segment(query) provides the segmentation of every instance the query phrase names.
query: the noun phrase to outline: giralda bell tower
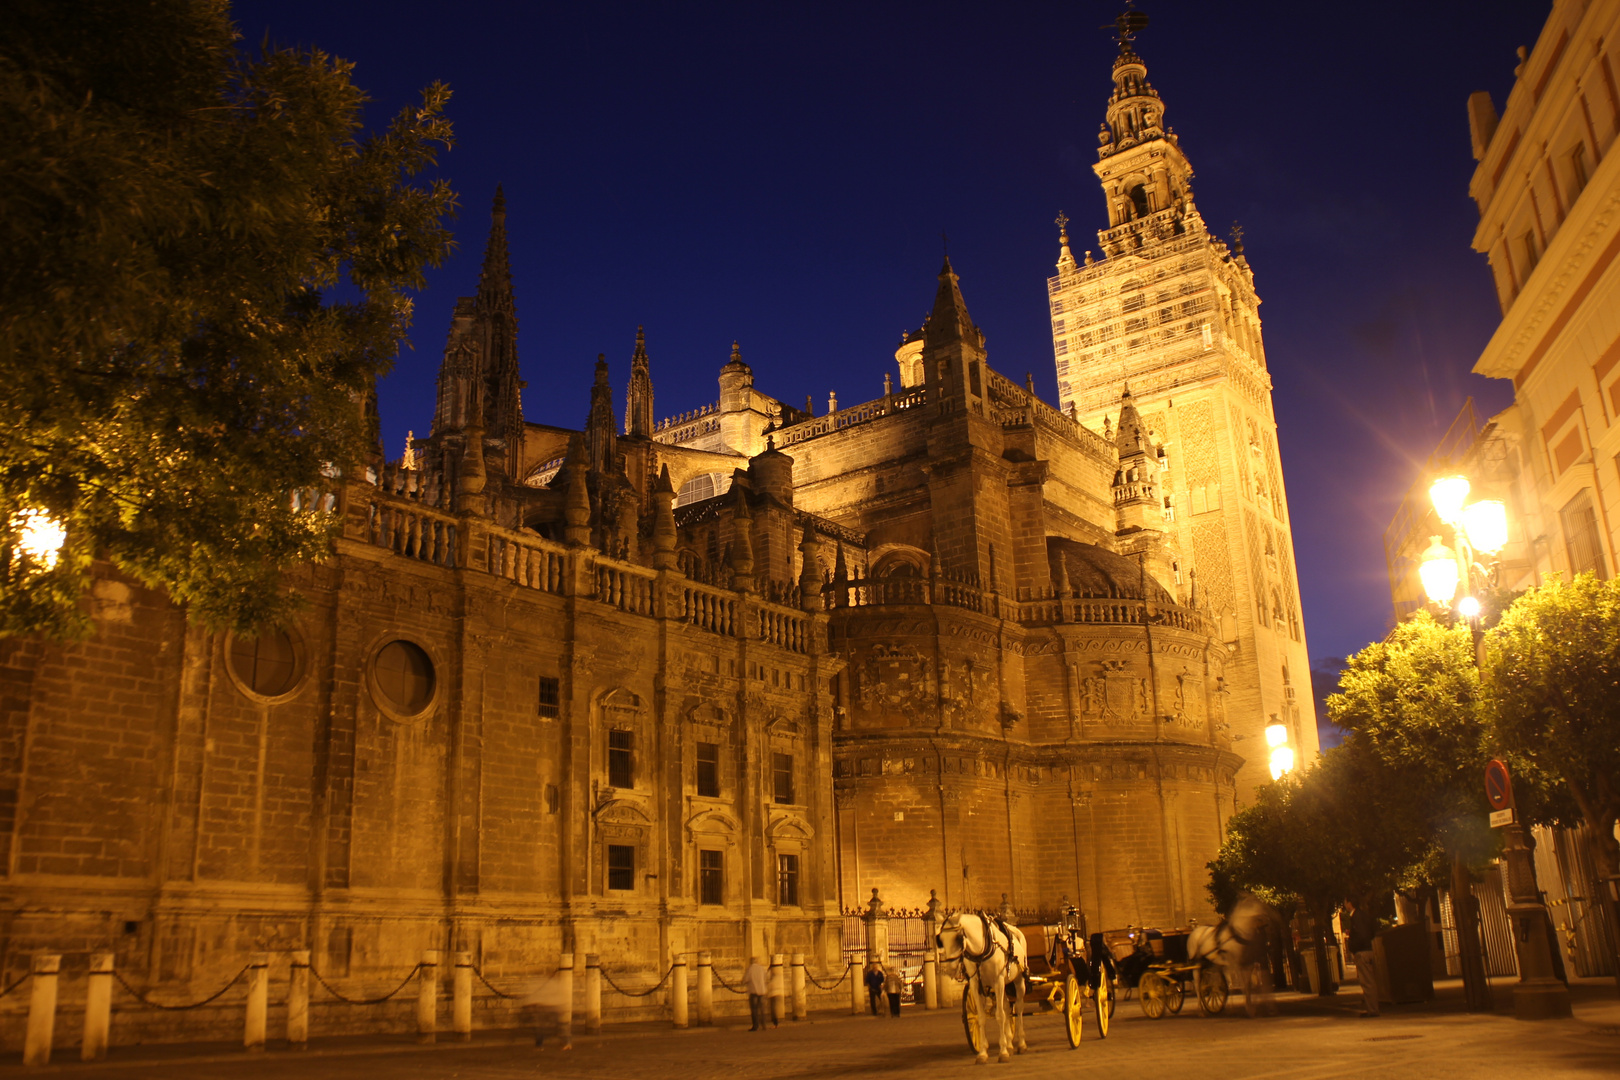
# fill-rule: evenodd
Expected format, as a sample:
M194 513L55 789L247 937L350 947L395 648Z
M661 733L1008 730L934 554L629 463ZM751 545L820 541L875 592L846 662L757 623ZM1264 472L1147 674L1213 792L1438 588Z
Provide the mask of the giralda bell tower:
M1292 540L1253 274L1237 234L1229 245L1210 235L1193 199L1191 166L1164 118L1164 106L1131 42L1147 17L1132 10L1117 20L1119 49L1096 164L1109 224L1098 232L1098 255L1074 259L1062 214L1057 274L1047 282L1061 407L1089 428L1109 434L1127 393L1151 434L1167 531L1177 542L1174 589L1208 615L1231 651L1226 689L1233 750L1247 760L1237 783L1240 794L1271 777L1267 726L1282 723L1299 766L1310 763L1318 747Z

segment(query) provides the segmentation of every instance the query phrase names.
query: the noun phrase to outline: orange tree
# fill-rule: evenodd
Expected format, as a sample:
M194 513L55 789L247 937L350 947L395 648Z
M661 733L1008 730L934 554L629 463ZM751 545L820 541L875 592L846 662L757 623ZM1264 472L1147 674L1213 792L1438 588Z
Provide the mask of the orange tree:
M242 51L223 0L11 0L0 37L0 252L0 633L83 634L90 628L83 599L95 557L184 603L207 624L245 628L276 617L291 602L280 586L281 570L329 550L330 515L288 497L294 490L330 488L333 476L373 452L373 381L388 369L411 314L411 293L448 250L453 194L442 181L413 182L450 140L445 88L435 84L379 134L360 131L365 95L350 82L350 64L313 50Z
M1557 580L1519 596L1487 636L1486 714L1491 742L1509 756L1515 772L1515 794L1521 805L1540 780L1562 788L1579 813L1570 816L1584 824L1598 880L1583 883L1589 894L1600 898L1613 942L1620 941L1620 927L1609 885L1620 866L1620 847L1613 832L1620 817L1620 583L1599 580L1588 571L1567 583Z

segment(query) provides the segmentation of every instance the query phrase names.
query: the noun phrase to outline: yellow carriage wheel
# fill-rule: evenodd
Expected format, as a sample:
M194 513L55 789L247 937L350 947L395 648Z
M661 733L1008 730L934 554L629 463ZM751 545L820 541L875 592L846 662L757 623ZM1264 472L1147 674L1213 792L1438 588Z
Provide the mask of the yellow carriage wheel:
M1205 1016L1214 1016L1222 1013L1229 997L1229 988L1223 971L1216 967L1207 967L1199 971L1197 979L1197 987L1200 1009Z
M1071 1048L1078 1048L1083 1038L1083 999L1079 981L1071 972L1066 978L1059 993L1066 1025L1066 1033Z
M1165 1015L1168 1007L1167 999L1168 995L1167 980L1155 972L1150 972L1143 975L1139 983L1138 990L1141 1009L1145 1016L1151 1019L1159 1019Z
M1173 976L1166 976L1166 1002L1170 1015L1178 1015L1183 1006L1185 995L1185 988L1183 983L1177 978Z
M1098 984L1095 993L1095 1000L1099 1037L1106 1039L1116 1004L1116 988L1107 966L1100 966Z
M974 980L970 979L964 987L962 1003L963 1007L963 1025L971 1049L978 1055L986 1053L987 1045L983 1020L983 1009L982 996Z

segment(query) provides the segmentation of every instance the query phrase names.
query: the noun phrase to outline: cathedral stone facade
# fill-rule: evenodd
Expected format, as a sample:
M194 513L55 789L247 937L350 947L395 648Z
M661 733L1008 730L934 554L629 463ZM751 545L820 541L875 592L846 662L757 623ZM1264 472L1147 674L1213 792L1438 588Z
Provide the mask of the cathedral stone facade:
M264 949L282 979L288 950L308 949L321 976L358 992L384 988L428 949L466 951L494 983L553 969L564 953L649 983L675 957L710 951L723 971L755 952L805 952L812 971L841 971L842 913L876 889L892 905L1046 909L1077 902L1093 927L1181 924L1209 913L1203 885L1226 820L1255 784L1270 714L1285 717L1302 752L1316 749L1307 696L1291 693L1307 669L1251 274L1242 253L1208 238L1192 206L1187 167L1126 44L1098 171L1110 204L1103 259L1078 266L1065 245L1052 292L1064 409L996 372L948 260L927 323L900 343L882 398L816 415L765 394L735 345L710 406L661 421L654 412L654 361L638 331L620 404L604 357L579 431L525 422L504 203L498 194L478 294L457 303L437 385L433 429L398 461L356 470L331 492L298 495L335 517L334 553L290 582L309 602L295 625L249 637L204 632L159 597L103 571L93 593L99 635L82 646L0 642L5 978L15 978L32 952L112 950L129 979L177 999L212 987ZM660 1004L608 997L610 1016ZM1132 328L1151 295L1157 331ZM1088 334L1120 349L1086 354Z

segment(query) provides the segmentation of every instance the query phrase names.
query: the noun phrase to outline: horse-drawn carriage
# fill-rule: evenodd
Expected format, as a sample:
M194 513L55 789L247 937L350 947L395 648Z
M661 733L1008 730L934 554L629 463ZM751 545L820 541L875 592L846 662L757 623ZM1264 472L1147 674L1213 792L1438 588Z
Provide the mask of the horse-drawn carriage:
M1144 1015L1152 1019L1179 1014L1190 989L1197 998L1201 1012L1207 1016L1219 1015L1224 1009L1229 996L1227 977L1218 956L1195 946L1189 953L1189 945L1199 928L1162 930L1143 928L1131 928L1102 935L1112 949L1123 953L1117 963L1119 983L1126 996L1135 991ZM1205 937L1211 932L1204 928Z
M1070 1048L1077 1048L1082 1040L1084 1003L1089 999L1094 1005L1099 1038L1106 1037L1115 1006L1117 974L1113 957L1098 934L1087 940L1078 911L1070 906L1058 925L1040 924L1019 926L1028 944L1028 960L1026 999L1042 1003L1063 1015Z

